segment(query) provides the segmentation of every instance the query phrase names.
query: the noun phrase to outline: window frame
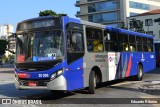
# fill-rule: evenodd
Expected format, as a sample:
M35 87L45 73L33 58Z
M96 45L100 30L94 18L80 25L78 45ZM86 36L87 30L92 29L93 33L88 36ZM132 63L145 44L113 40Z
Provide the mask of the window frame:
M153 19L145 19L145 26L153 26ZM151 21L150 25L149 22L149 21Z
M85 50L84 43L84 39L83 32L81 31L73 30L69 29L65 32L67 32L67 51L70 53L83 53ZM69 47L70 44L71 46L71 41L68 45L68 31L72 32L70 33L73 34L73 32L76 32L81 34L82 36L82 43L83 47L82 45L83 50L81 51L74 51L74 50L69 52L68 49L72 47ZM72 36L73 36L73 35L72 34ZM70 35L70 37L71 37L71 36Z
M103 29L102 28L98 28L87 26L86 29L86 36L87 50L89 52L96 52L94 53L99 52L101 53L104 52L104 44L103 40L104 36L103 33ZM102 51L94 51L94 41L97 41L95 40L99 41L96 45L97 47L98 44L102 46L103 50L102 48ZM101 33L100 35L102 36L99 38L95 38L100 36L96 36L96 33L98 32L98 30L100 34ZM89 38L88 34L89 35L92 35L93 38ZM93 31L94 33L95 35L93 35ZM88 48L91 47L91 49ZM97 32L95 31L97 30Z
M117 32L109 31L106 30L104 31L104 46L105 46L105 49L104 49L106 52L118 52L119 51L119 48L116 46L120 43L117 42L118 41L118 35ZM114 49L108 48L108 47L112 47ZM109 35L110 39L109 38L107 39L107 37ZM106 33L108 33L106 34ZM115 36L114 35L115 35ZM114 37L113 37L114 36Z

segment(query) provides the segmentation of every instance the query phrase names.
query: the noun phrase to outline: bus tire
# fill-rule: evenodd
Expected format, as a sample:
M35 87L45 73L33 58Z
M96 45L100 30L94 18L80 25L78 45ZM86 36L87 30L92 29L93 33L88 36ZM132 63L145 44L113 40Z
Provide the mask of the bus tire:
M141 81L143 77L143 69L142 65L138 65L138 69L137 73L138 73L136 77L137 82L138 81Z
M94 94L95 92L96 82L96 78L95 71L92 70L89 77L89 86L88 90L90 94Z

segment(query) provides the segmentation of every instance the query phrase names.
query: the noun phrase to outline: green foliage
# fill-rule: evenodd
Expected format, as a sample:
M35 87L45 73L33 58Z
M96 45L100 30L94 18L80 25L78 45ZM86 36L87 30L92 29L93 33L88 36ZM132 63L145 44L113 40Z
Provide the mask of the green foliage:
M1 62L4 63L7 61L7 58L4 54L1 58Z
M57 13L51 10L47 10L43 11L40 11L39 16L57 16Z
M125 23L126 22L122 22L120 26L121 29L127 29Z
M3 56L4 55L7 48L8 42L5 40L0 40L0 56Z
M129 24L130 24L130 29L134 29L134 31L142 33L146 33L145 32L143 28L143 21L137 20L134 18L132 19L131 20Z
M8 55L8 58L7 59L8 63L13 63L14 61L14 55Z
M67 16L67 14L61 13L57 13L51 10L46 10L44 11L40 11L39 16L52 16L56 17L63 16Z

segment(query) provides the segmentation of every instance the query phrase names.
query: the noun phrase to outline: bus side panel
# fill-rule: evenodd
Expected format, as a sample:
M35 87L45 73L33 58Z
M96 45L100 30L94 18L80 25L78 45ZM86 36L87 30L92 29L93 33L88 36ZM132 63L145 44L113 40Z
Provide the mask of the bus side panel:
M143 65L143 61L141 60L142 58L142 53L136 52L132 52L134 53L130 53L132 57L132 62L130 74L129 76L133 76L138 74L137 69L138 71L138 63L142 62Z
M66 77L67 79L67 90L72 90L79 89L84 87L84 83L83 80L84 82L83 75L84 70L83 65L83 58L80 58L82 59L77 59L79 60L75 61L68 65L68 68L66 70L68 76Z
M118 76L121 76L121 70L122 72L121 67L121 56L120 58L121 54L120 52L108 52L108 59L107 57L108 61L107 59L108 63L108 77L106 77L110 80L108 81L114 80L118 78L122 78Z
M147 72L155 68L155 60L154 53L146 53L148 52L144 53L135 52L133 53L123 53L121 57L122 57L122 61L121 61L123 69L122 70L122 75L121 73L122 77L121 75L122 78L125 77L134 76L132 75L137 75L138 65L140 63L142 63L143 68L144 72ZM125 73L125 69L126 69L126 73ZM125 74L125 75L124 77L124 72Z
M121 52L121 55L119 63L117 68L116 79L119 79L131 76L138 74L137 73L138 62L142 61L141 60L141 58L142 54L138 53L125 52Z
M143 54L144 58L143 67L144 72L147 72L154 69L156 67L155 58L155 54L154 53L150 53L144 52Z
M92 69L96 68L95 67L99 69L102 77L102 82L105 82L109 80L108 69L108 63L107 54L105 53L92 53L86 52L84 58L84 65L83 63L84 69L84 87L88 87L89 85L89 77L92 70Z
M127 72L130 73L130 70L129 70L128 67L131 62L132 61L132 59L129 64L129 62L130 57L130 53L126 52L121 52L120 54L120 58L117 68L116 76L115 79L120 79L126 77L127 69L128 69L129 71Z

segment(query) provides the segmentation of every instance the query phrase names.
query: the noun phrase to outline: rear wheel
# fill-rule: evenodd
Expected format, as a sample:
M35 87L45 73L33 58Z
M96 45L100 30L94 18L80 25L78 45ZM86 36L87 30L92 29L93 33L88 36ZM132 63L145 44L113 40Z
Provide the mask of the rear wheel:
M95 93L96 81L97 77L96 79L95 71L92 70L89 77L89 90L88 88L89 93L94 94Z
M137 70L138 74L136 77L136 80L141 81L143 77L143 69L142 65L138 65L138 72Z

